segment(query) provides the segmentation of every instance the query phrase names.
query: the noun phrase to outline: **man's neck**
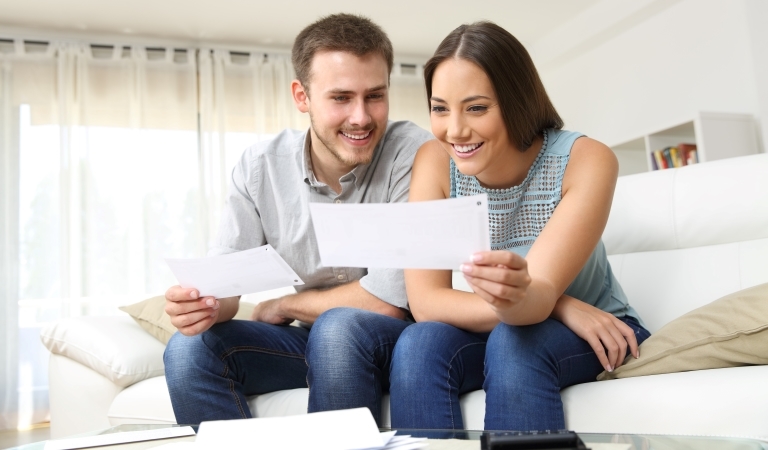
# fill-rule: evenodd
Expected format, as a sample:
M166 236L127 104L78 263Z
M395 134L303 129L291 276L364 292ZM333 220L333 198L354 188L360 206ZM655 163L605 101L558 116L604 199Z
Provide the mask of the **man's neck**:
M342 188L339 179L355 168L347 166L342 163L320 144L319 146L315 144L314 139L311 139L309 152L312 169L315 177L318 181L326 184L337 193L341 193Z

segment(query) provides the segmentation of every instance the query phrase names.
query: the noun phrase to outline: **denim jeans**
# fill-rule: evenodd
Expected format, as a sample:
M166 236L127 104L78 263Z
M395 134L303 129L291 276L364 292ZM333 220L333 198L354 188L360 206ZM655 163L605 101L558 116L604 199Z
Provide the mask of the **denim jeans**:
M197 424L202 421L251 418L246 397L280 390L309 387L309 412L368 406L376 420L380 420L382 390L389 389L389 372L393 348L401 332L408 326L408 322L364 310L349 308L336 308L323 313L309 330L299 327L274 325L253 321L233 320L215 325L200 335L188 337L177 333L170 340L164 354L166 378L176 419L179 424Z
M527 430L564 429L565 423L560 390L568 386L594 380L603 369L596 355L589 345L559 321L549 319L541 323L528 326L497 325L490 333L471 333L440 322L423 322L412 325L403 332L395 348L391 370L390 400L392 428L460 429L464 427L459 402L459 395L482 388L486 392L485 430ZM651 334L630 316L620 319L634 330L639 345Z

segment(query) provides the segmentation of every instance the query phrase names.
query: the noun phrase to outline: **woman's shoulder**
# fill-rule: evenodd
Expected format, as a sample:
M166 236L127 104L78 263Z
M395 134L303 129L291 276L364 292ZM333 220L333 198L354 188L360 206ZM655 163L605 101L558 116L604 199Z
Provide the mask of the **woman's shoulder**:
M618 176L618 160L612 150L604 144L594 139L582 135L573 142L567 167L564 179L564 186L575 182L591 180L602 180L611 185L615 184L615 181Z

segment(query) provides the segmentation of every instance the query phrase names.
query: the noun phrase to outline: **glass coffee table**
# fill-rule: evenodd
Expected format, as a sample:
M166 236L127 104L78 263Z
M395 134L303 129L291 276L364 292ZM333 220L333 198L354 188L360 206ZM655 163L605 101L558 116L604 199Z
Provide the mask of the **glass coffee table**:
M650 435L578 433L580 437L587 447L593 450L671 450L675 449L706 450L768 450L768 440L704 436ZM398 434L429 438L428 450L479 450L482 431L447 430L397 429ZM127 450L143 450L173 442L194 441L194 436L182 437L97 447L100 450L110 449ZM82 437L142 430L154 430L162 428L175 427L179 425L121 425L76 436ZM14 450L43 450L47 441L12 448ZM383 427L381 431L390 431Z

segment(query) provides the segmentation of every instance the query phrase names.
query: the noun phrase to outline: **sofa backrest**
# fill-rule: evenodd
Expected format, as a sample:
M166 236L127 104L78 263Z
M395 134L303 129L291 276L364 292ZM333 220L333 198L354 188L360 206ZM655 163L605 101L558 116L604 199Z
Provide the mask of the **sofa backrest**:
M678 316L727 294L759 284L768 282L768 153L721 160L683 167L620 177L617 184L610 216L603 237L613 270L633 306L652 332Z

